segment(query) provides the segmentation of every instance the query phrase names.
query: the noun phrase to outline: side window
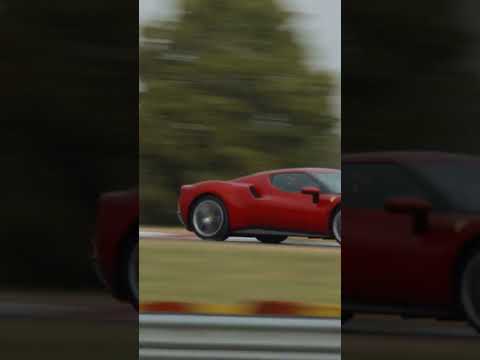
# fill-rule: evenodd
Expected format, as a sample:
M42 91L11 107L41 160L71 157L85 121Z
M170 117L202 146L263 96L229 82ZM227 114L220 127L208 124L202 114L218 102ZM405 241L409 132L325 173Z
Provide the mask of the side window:
M421 183L405 169L398 165L389 163L354 163L342 165L342 202L346 207L357 208L366 208L383 209L385 200L391 197L401 196L417 197L434 202L431 192Z
M308 175L304 173L283 173L281 174L276 174L271 177L271 181L273 186L283 191L295 193L296 192L300 192L303 187L312 186L318 186L318 184Z

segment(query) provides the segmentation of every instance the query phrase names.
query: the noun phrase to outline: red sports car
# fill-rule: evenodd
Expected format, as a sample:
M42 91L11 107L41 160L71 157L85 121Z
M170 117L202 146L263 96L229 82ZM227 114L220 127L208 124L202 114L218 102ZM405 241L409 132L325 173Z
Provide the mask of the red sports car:
M111 291L114 297L122 300L131 302L134 307L138 309L138 271L139 259L138 246L139 232L138 228L139 210L138 193L135 189L130 191L106 193L99 198L96 229L92 244L93 258L98 275L101 280Z
M342 230L346 241L342 246L342 304L346 320L355 313L396 313L407 317L418 316L452 319L467 319L476 329L480 330L480 158L442 153L397 153L345 155L342 162L344 200L342 205L344 226Z
M195 232L201 239L224 240L230 236L242 236L255 237L260 241L266 243L280 243L290 236L302 236L314 238L334 237L340 244L341 240L341 171L333 169L311 168L298 168L263 172L229 181L207 181L181 187L178 203L178 216L187 229Z

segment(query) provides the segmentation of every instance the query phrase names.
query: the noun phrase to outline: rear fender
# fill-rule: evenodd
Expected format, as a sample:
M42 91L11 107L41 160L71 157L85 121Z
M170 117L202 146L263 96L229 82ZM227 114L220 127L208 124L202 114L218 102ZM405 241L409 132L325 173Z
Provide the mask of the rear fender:
M252 184L221 181L208 181L192 185L182 186L181 193L179 200L179 210L183 220L189 230L191 230L190 219L191 212L195 203L202 197L208 195L214 196L222 200L227 209L230 223L230 230L234 230L249 225L249 215L248 208L253 205L256 199L251 190Z

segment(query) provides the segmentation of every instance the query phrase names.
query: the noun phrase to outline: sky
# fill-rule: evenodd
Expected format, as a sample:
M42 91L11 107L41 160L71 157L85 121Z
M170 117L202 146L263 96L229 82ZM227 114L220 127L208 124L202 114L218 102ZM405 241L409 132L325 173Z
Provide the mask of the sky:
M300 15L294 21L294 27L307 50L310 58L309 63L316 68L329 70L339 74L341 70L341 0L278 0L285 8ZM151 20L162 19L168 19L175 16L176 11L175 0L139 0L140 4L139 11L139 20L141 24ZM256 1L254 0L237 0L240 1Z

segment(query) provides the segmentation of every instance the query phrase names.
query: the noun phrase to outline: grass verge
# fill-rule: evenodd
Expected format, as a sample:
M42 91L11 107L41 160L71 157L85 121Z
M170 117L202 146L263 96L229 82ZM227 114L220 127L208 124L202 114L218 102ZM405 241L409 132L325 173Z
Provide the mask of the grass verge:
M325 304L340 305L340 251L336 249L311 248L275 245L219 243L211 242L170 240L158 241L140 240L140 302L167 301L220 304L229 304L250 301L279 301L300 302L310 304Z

